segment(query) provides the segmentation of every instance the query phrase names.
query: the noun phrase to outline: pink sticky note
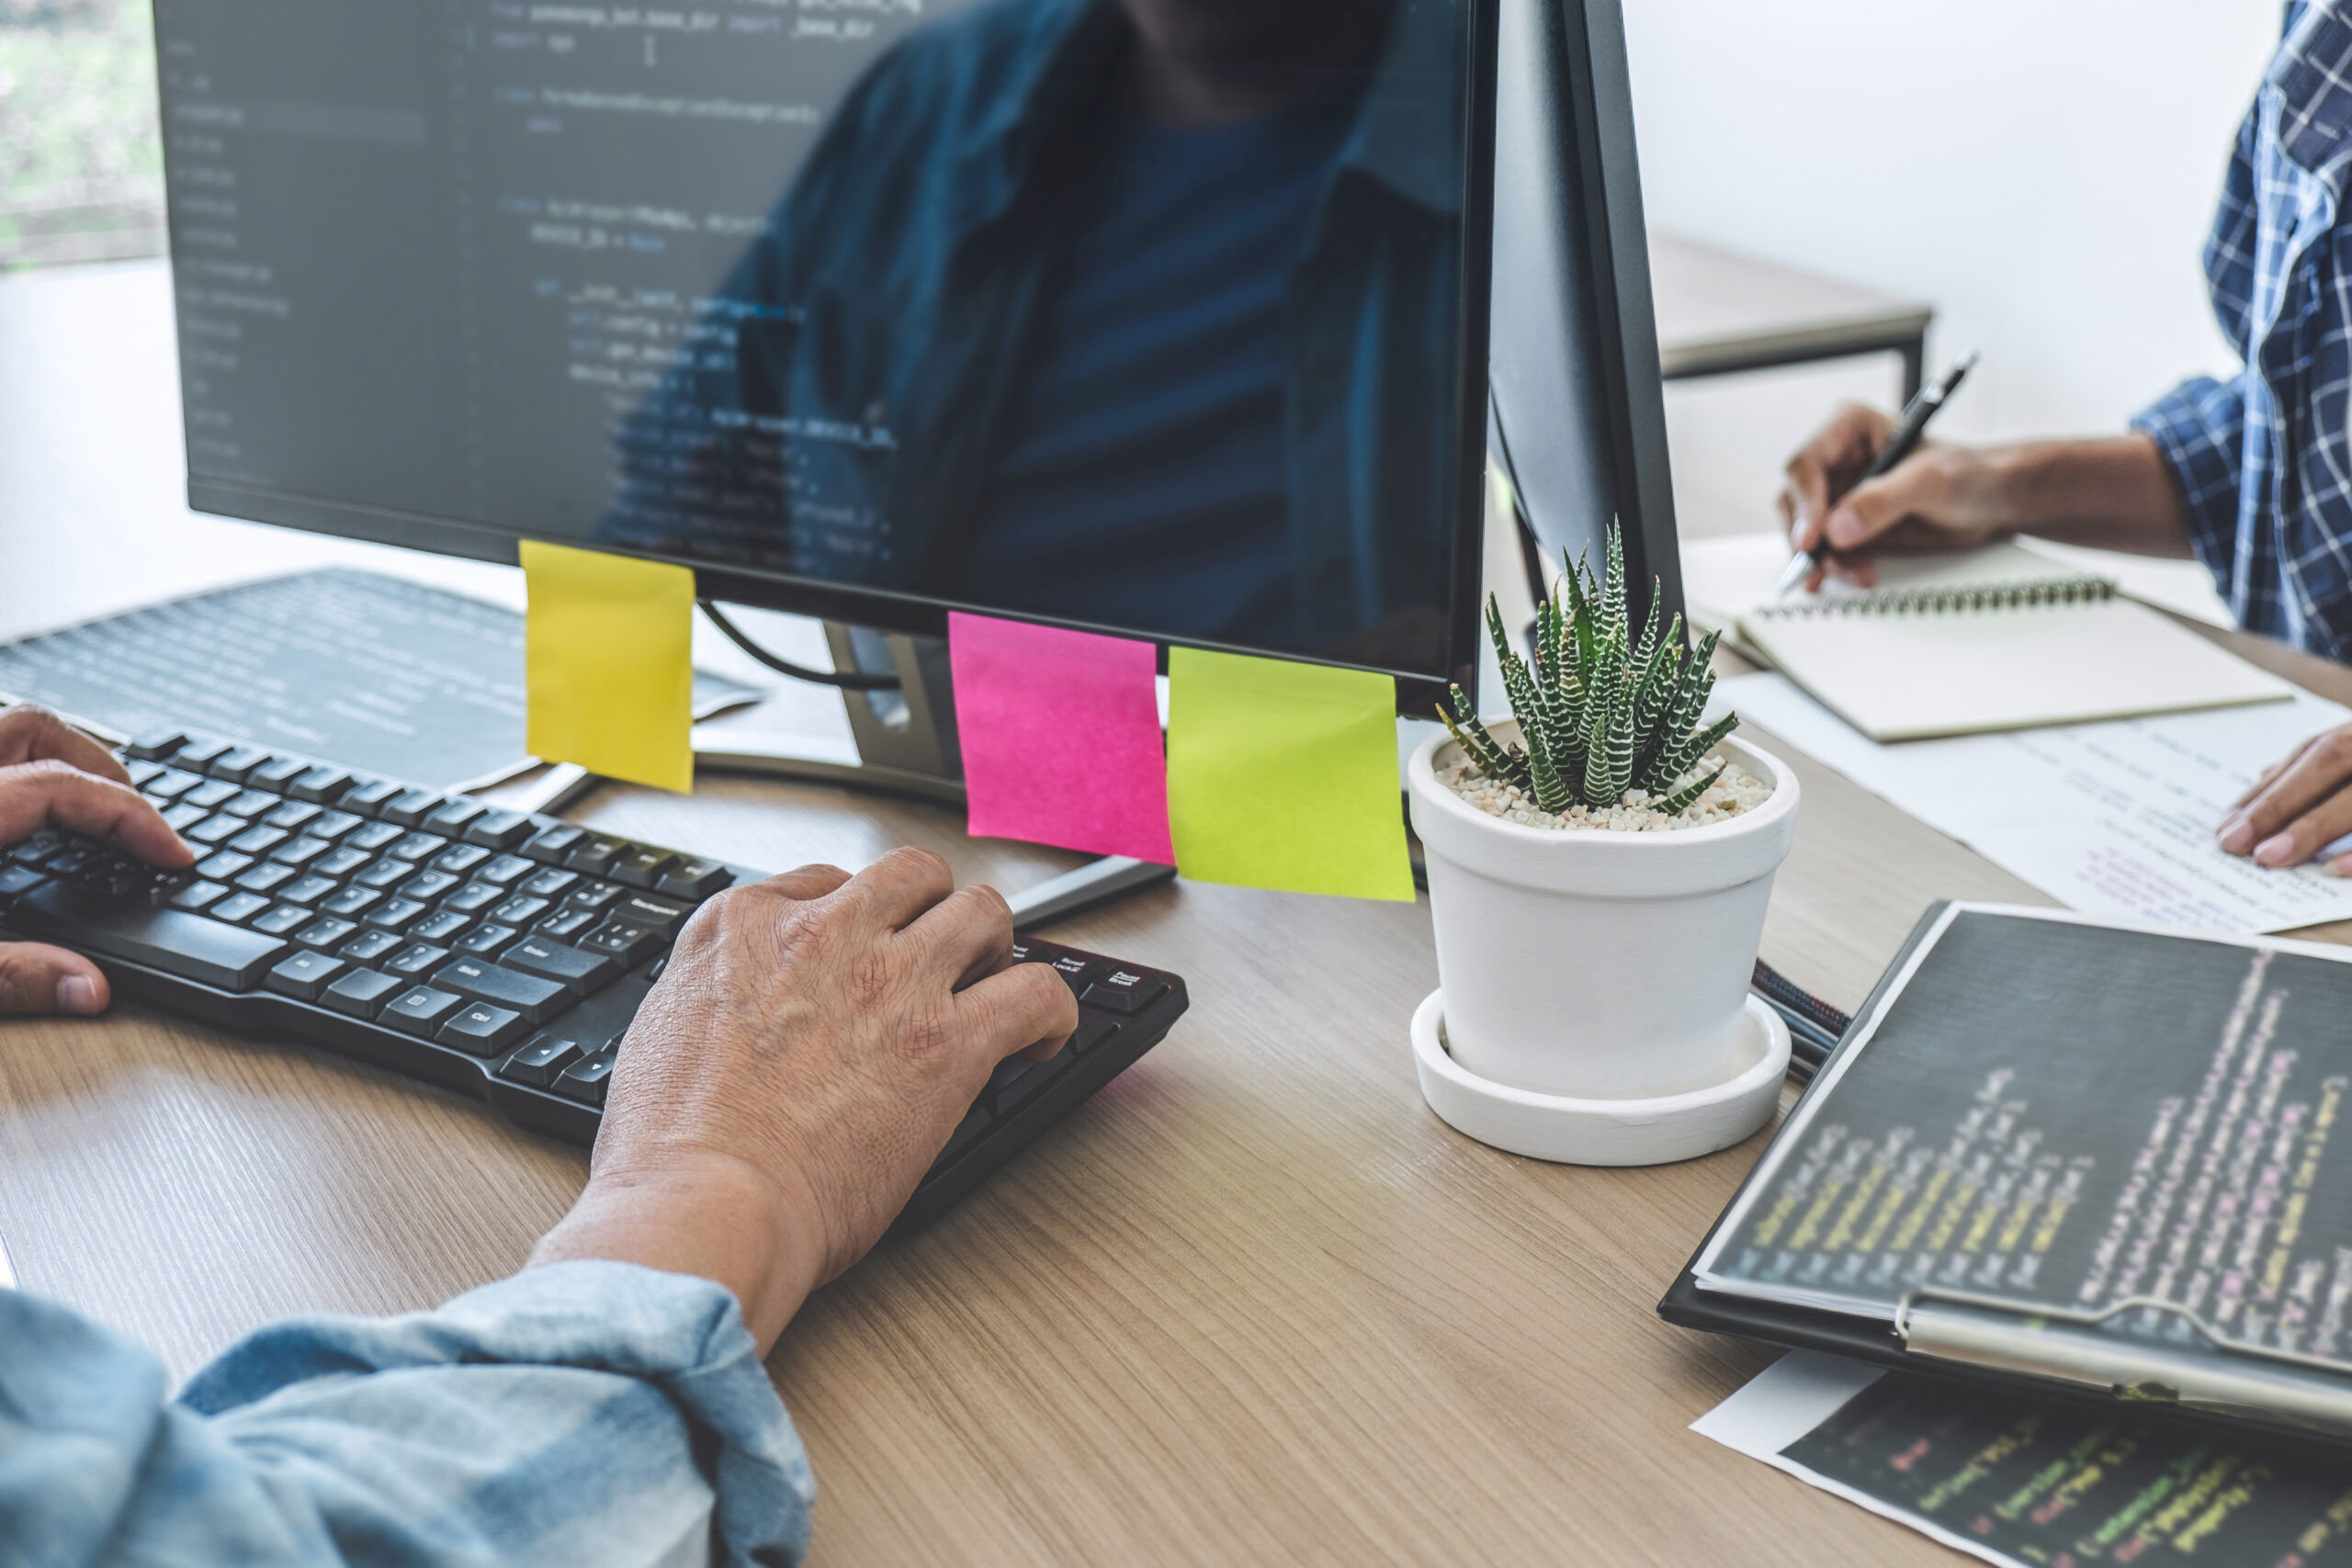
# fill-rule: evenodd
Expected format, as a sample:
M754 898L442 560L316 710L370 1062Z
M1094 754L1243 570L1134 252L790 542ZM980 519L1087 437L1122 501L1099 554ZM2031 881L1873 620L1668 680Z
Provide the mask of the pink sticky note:
M1173 864L1167 801L1165 755L1155 694L1155 650L1148 643L951 612L949 647L971 833Z

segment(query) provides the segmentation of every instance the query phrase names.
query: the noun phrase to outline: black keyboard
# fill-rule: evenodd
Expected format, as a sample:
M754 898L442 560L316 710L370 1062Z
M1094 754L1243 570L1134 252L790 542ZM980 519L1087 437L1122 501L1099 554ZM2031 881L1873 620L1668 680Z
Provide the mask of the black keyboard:
M174 731L141 736L120 752L135 784L201 858L191 871L160 872L100 841L48 829L0 851L0 931L74 947L100 964L118 991L243 1034L294 1039L477 1096L518 1122L583 1144L594 1141L608 1081L639 1005L662 973L673 938L702 901L762 873L256 747ZM1053 964L1079 997L1080 1025L1053 1061L1001 1066L918 1187L893 1231L919 1229L1162 1038L1188 1004L1181 977L1022 936L1016 959Z

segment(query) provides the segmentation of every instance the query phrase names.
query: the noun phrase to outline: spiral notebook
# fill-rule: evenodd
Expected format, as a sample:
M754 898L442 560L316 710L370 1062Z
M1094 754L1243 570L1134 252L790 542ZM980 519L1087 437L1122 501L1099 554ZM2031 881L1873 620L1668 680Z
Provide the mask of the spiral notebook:
M2120 595L2113 581L2078 571L2018 546L2005 543L1960 555L1883 558L1878 585L1864 591L1833 581L1818 594L1772 601L1770 581L1690 581L1693 615L1722 626L1871 739L1883 742L2141 716L2151 714L2289 700L2291 687L2147 607Z

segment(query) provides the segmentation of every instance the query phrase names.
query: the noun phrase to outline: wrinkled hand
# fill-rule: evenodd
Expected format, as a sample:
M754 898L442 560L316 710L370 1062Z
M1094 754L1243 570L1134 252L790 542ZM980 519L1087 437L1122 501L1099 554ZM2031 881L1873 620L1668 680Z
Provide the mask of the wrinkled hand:
M2217 829L2220 845L2228 853L2251 856L2261 866L2282 867L2301 864L2352 829L2352 724L2309 738L2286 757L2264 769L2254 786L2236 801ZM2352 874L2352 852L2332 860L2330 869L2340 874Z
M1019 1053L1049 1057L1077 1024L1076 1006L1064 981L1046 964L1011 964L1012 920L1003 897L986 886L955 889L947 865L927 851L900 849L854 877L831 867L808 867L727 893L703 907L683 931L662 980L639 1011L620 1055L582 1203L544 1242L535 1258L615 1257L717 1279L733 1288L763 1350L808 1291L845 1270L877 1239L1001 1061Z
M1833 553L1806 582L1812 592L1832 572L1865 587L1877 581L1871 555L1887 552L1960 549L2014 531L2012 511L1996 466L1986 454L1969 447L1926 442L1887 474L1859 483L1894 432L1895 422L1883 412L1858 404L1847 404L1787 462L1778 506L1792 550L1809 550L1826 535Z
M146 799L130 787L128 773L106 748L41 706L21 705L0 710L0 845L14 844L45 828L57 828L107 840L124 851L166 870L190 865L194 855ZM111 995L105 976L87 958L51 945L0 942L0 1012L99 1013Z

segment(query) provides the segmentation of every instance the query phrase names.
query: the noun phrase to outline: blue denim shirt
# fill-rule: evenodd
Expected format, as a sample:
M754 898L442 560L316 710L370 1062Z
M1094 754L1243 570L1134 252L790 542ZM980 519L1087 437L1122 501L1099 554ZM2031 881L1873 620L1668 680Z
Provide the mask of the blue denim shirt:
M1132 26L1109 0L992 0L910 33L863 78L836 113L765 229L707 306L685 360L619 428L622 495L601 535L646 547L956 600L977 500L989 481L1010 402L1058 251L1062 213L1117 52L1132 46ZM1340 654L1400 614L1429 624L1378 633L1413 639L1381 651L1406 668L1441 663L1462 435L1464 11L1458 0L1396 0L1385 43L1317 211L1311 242L1287 278L1285 457L1297 651Z
M0 1560L36 1568L124 1563L286 1568L549 1564L553 1568L723 1563L734 1568L781 1568L805 1554L814 1485L801 1446L727 1291L712 1282L616 1263L582 1261L537 1269L458 1297L437 1311L382 1320L322 1316L292 1319L257 1331L196 1375L175 1399L166 1399L163 1368L150 1353L56 1303L0 1289Z
M2352 27L2335 0L2290 0L2284 37L2241 130L2204 257L2214 312L2243 366L2230 378L2188 380L2132 421L2159 443L2186 503L2190 544L2242 625L2338 660L2352 659L2352 227L2341 221L2352 139Z

